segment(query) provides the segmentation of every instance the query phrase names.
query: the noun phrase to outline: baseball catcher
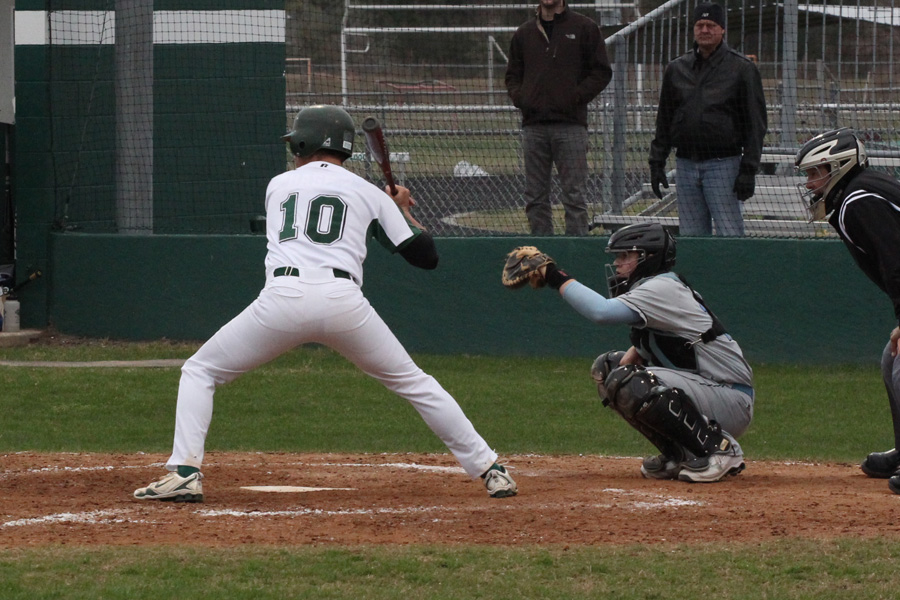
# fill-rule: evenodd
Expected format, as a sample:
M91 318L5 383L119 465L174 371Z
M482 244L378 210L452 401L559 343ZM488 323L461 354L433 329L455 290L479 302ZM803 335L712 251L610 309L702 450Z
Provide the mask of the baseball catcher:
M754 399L752 372L736 342L700 296L681 277L671 271L676 259L675 240L659 223L642 223L624 227L610 237L606 251L616 257L608 269L609 299L575 280L548 257L527 280L542 279L531 287L545 284L558 291L564 300L585 317L599 324L628 324L631 328L631 347L625 351L612 351L599 355L590 369L602 401L655 446L660 453L643 459L640 471L645 478L674 479L690 482L715 482L744 470L743 452L736 439L747 430L752 418Z
M900 182L887 174L868 169L867 155L863 144L851 129L843 128L820 134L806 143L796 155L795 165L800 175L806 176L806 182L798 185L802 198L808 202L810 221L826 219L837 232L859 267L890 298L896 318L900 320L900 203ZM900 373L900 327L894 326L882 354L881 369L892 417L895 447L887 451L870 453L860 466L869 477L887 478L890 491L900 495Z

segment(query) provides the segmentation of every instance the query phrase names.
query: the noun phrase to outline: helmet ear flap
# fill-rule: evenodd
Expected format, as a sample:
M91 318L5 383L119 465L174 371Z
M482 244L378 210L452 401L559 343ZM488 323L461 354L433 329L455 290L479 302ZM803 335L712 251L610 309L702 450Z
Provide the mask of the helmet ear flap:
M298 156L303 156L306 146L306 142L296 133L298 132L294 132L290 135L289 140L290 147L292 154Z
M282 141L288 144L292 155L297 156L302 156L305 145L301 136L296 129L293 129L282 136Z

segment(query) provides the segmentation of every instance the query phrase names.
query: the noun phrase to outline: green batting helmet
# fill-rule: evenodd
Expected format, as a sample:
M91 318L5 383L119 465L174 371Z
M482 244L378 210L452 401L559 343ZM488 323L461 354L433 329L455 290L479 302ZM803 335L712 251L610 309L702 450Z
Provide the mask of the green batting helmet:
M310 156L319 150L329 150L349 158L352 154L354 137L356 132L353 119L346 111L336 106L324 105L313 105L301 109L294 121L292 129L281 138L290 144L291 152L296 156L303 158Z

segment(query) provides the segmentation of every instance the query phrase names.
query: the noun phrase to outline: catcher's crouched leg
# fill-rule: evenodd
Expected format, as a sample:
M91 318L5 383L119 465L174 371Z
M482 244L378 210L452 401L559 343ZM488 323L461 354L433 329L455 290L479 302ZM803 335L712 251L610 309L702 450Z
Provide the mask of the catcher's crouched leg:
M734 438L723 432L717 423L708 419L697 407L692 398L679 388L671 388L661 385L652 389L649 397L636 414L635 419L664 434L697 457L683 462L677 476L679 480L697 483L709 483L719 481L729 475L736 475L744 469L743 453Z
M685 392L678 388L671 388L664 386L657 386L651 390L650 395L635 416L636 419L655 429L662 430L697 457L707 456L712 453L725 450L730 446L730 441L723 435L719 426L700 413L693 401Z
M640 366L632 365L617 366L625 352L610 352L596 358L591 374L597 382L600 395L604 400L604 405L608 406L617 413L631 426L658 448L661 454L647 457L642 461L641 472L644 477L656 479L676 479L681 469L681 464L687 457L683 448L663 432L653 428L635 418L642 406L650 396L653 389L659 385L658 379L650 372ZM603 381L598 381L602 375Z
M743 457L739 448L722 432L720 427L701 413L694 402L683 390L662 385L655 375L641 367L627 365L613 370L607 378L606 383L610 404L631 424L661 450L662 456L645 459L642 472L647 477L671 478L676 471L679 479L695 482L717 481L726 475L743 470Z

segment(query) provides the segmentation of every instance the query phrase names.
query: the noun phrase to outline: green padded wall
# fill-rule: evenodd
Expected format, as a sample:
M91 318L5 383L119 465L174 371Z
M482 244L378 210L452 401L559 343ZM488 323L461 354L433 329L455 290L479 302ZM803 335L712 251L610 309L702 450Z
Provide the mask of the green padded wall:
M628 329L623 326L600 326L586 321L549 289L509 291L500 284L500 272L506 251L518 245L535 244L551 254L577 279L605 294L605 238L513 238L437 239L442 261L436 271L418 270L374 244L365 265L364 293L411 352L504 355L545 355L594 357L607 349L628 347ZM682 273L703 296L742 346L751 362L784 363L876 362L895 322L888 298L860 273L839 241L679 239L677 272ZM131 339L205 339L255 298L263 283L264 238L260 236L157 236L147 237L61 233L52 235L51 321L60 332L79 335ZM23 302L23 316L30 307Z
M257 43L183 43L155 44L153 52L153 225L155 233L242 233L249 230L249 219L256 214L268 180L285 167L285 148L279 137L285 129L284 43L269 41ZM16 45L16 143L13 175L17 210L17 273L19 281L38 268L47 276L23 289L22 327L43 327L53 323L50 278L58 269L49 256L50 231L69 230L99 233L116 231L116 217L114 44L45 44ZM283 10L284 1L170 0L153 4L156 11ZM109 11L112 4L99 0L54 1L53 11ZM117 259L113 254L92 254L84 268L102 270ZM47 11L47 2L26 0L16 3L16 11Z

